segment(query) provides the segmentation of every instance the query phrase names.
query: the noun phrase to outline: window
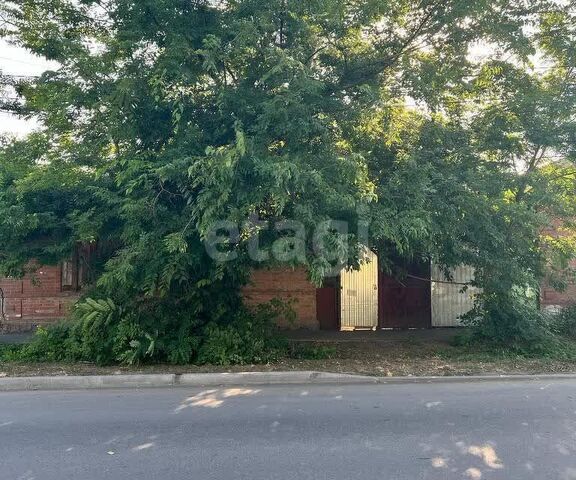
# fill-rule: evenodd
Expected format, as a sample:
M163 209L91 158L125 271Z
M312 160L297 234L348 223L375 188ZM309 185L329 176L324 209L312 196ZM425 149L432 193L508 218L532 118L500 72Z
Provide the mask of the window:
M62 290L71 290L75 289L74 274L74 262L71 260L67 260L62 263L61 278L61 286Z

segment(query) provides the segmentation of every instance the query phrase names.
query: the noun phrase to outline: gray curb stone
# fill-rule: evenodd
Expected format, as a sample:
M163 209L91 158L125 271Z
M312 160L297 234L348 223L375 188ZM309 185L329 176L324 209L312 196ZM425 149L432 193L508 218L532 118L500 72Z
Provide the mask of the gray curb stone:
M338 385L361 384L380 384L384 385L450 383L516 381L535 381L576 380L576 374L535 375L453 376L427 377L379 377L310 371L290 372L260 372L226 373L170 374L101 375L97 376L58 376L12 377L0 378L0 392L31 390L35 391L46 390L71 390L125 388L123 389L162 387L204 387L258 385L330 384Z
M225 373L183 374L178 376L177 380L177 384L183 386L243 385L292 384L306 384L345 383L377 383L378 377L322 372L309 371L297 371L293 372L259 372Z
M6 377L0 379L0 391L29 390L52 390L85 389L126 388L161 387L175 386L175 374L146 374L144 375L111 375L89 376L48 376L26 377Z

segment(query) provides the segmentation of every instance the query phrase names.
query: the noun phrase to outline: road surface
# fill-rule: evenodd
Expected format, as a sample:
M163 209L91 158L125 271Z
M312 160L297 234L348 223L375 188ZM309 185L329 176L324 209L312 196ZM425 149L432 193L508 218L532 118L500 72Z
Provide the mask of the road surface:
M553 381L506 381L491 383L323 386L283 386L206 389L166 389L0 393L0 480L181 479L239 479L260 480L350 479L408 480L431 479L576 480L576 380Z

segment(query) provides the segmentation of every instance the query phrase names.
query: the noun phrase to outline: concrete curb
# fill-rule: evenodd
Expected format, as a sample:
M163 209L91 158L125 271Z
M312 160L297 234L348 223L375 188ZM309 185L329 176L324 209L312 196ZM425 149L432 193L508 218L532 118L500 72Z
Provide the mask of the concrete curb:
M373 377L377 380L373 383L384 384L408 384L463 383L482 382L486 383L508 381L521 381L525 382L532 381L541 381L576 380L576 374L534 374L530 375L518 374L519 375L510 374L508 375L480 375L476 376L472 375L468 376L422 376L386 377Z
M225 373L110 375L88 376L58 376L12 377L0 378L0 392L17 391L108 389L118 388L127 389L170 387L216 387L254 385L332 384L337 385L364 384L400 385L405 384L439 384L511 381L537 381L576 380L576 374L524 375L455 376L415 377L379 377L312 371L291 371L289 372L259 372Z
M94 376L47 376L25 377L10 377L0 378L0 391L47 390L92 389L125 388L178 387L230 386L249 385L315 384L331 383L340 384L365 383L377 383L376 377L307 371L298 371L294 372L259 372L225 373L171 374L102 375Z
M174 386L175 382L175 374L147 374L145 375L110 375L88 376L48 376L26 377L6 377L0 379L0 391L35 390L54 390L87 389L128 388L163 387Z
M259 372L225 373L186 374L179 375L177 379L177 385L184 386L219 386L246 385L317 384L325 384L329 383L342 384L377 383L377 377L312 371L291 371L289 372Z

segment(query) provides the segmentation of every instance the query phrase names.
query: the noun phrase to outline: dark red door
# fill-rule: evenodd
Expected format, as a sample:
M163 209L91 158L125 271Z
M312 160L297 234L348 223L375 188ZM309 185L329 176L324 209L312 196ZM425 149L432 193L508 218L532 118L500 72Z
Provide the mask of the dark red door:
M339 330L338 302L338 289L335 287L323 287L316 289L316 295L317 317L321 330Z
M430 268L427 262L404 264L403 271L408 275L403 275L400 280L380 272L379 276L379 324L381 328L397 328L401 329L416 328L429 328L431 324Z

